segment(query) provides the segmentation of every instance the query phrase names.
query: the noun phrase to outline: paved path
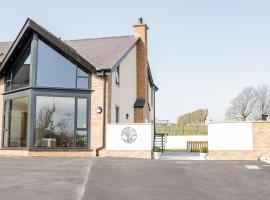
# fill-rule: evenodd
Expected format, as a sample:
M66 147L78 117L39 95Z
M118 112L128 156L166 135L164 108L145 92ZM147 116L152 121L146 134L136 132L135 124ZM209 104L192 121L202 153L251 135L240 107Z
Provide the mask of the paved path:
M161 160L200 160L200 153L184 152L163 152L161 156Z
M270 192L270 165L263 162L255 161L177 161L155 160L129 159L101 158L96 159L76 158L6 158L0 157L0 200L63 200L130 200L173 200L177 199L186 200L191 200L195 199L206 200L269 200Z

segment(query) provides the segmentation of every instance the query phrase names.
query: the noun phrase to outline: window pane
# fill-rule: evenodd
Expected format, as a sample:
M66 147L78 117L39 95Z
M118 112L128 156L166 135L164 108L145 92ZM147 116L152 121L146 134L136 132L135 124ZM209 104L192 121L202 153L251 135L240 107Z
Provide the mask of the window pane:
M120 84L120 67L118 66L115 72L115 74L116 84Z
M11 106L10 115L11 113L10 120L10 124L9 143L8 147L26 147L27 143L27 130L28 110L28 97L22 97L24 98L15 99L11 101Z
M9 126L9 115L10 105L10 101L6 101L5 103L5 107L4 110L5 108L4 119L4 128L3 133L4 147L8 147L8 141L9 137L8 133L10 132L8 132Z
M87 126L87 99L78 99L77 106L77 128L86 128Z
M38 43L38 55L37 66L38 64L37 71L37 86L58 87L75 88L76 86L76 65L71 62L66 58L53 49L43 42L44 41L39 40Z
M77 88L82 88L87 89L88 87L88 78L77 78Z
M88 74L84 71L78 67L77 70L77 76L86 77L88 77Z
M77 131L76 134L76 147L87 147L87 131Z
M35 147L53 148L58 147L65 148L72 147L74 139L74 125L75 103L75 98L65 97L48 97L38 96L36 103L36 138Z
M12 75L11 71L6 75L5 80L5 89L6 91L10 91L11 89L11 73Z
M21 88L29 86L29 78L30 66L31 54L30 56L31 49L30 45L29 45L18 60L12 70L12 90ZM7 87L8 85L10 83L7 83Z

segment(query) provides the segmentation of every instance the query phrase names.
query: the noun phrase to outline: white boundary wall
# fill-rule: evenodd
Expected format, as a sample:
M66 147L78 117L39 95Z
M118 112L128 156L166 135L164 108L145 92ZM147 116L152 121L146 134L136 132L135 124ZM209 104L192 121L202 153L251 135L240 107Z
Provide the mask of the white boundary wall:
M167 136L167 140L165 148L168 149L186 149L187 141L208 141L208 136L206 135L195 135L191 136Z
M136 124L133 123L129 124L109 124L107 125L106 138L106 149L109 150L152 150L154 137L153 124L148 123L142 124ZM122 131L126 128L131 128L135 130L137 136L134 142L130 143L128 143L124 141L122 135Z
M208 124L208 134L209 140L208 147L209 145L209 150L253 150L253 141L252 126L252 122L224 122L220 123L212 123Z

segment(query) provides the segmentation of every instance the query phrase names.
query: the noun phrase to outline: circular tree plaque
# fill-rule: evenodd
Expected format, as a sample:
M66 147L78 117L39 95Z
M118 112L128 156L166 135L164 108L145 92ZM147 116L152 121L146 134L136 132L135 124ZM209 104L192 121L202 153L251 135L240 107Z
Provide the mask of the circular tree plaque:
M127 127L123 129L121 133L121 137L124 142L128 143L132 143L136 140L137 136L137 134L136 130L131 127Z

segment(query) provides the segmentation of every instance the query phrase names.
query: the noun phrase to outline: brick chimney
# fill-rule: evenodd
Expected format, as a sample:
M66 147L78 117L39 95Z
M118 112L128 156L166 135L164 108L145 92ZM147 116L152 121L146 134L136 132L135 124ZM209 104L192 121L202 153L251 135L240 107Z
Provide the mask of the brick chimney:
M143 23L143 19L139 17L138 21L139 22L132 27L134 27L135 37L141 38L140 39L137 44L137 99L134 106L134 119L135 123L142 123L149 122L149 118L150 118L149 114L148 97L148 67L147 46L147 34L148 28L147 24Z

